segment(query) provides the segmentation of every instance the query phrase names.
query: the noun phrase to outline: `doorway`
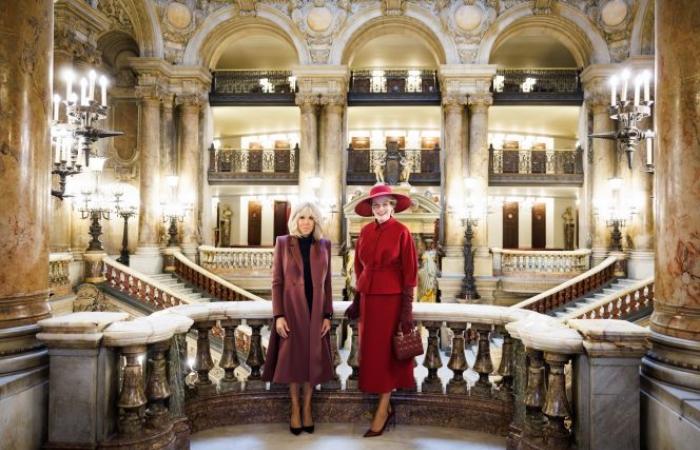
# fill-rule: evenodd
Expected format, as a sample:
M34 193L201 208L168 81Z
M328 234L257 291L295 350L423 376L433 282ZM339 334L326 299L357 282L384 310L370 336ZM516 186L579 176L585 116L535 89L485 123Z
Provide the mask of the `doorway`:
M503 205L503 248L510 249L517 249L519 246L519 229L518 224L519 218L518 214L519 208L518 202L505 202Z
M289 219L290 213L290 207L289 202L285 201L274 201L274 211L273 242L276 242L277 237L289 234L289 232L287 224Z
M261 226L262 204L256 201L250 201L248 204L248 246L259 246L261 243Z
M546 203L536 203L532 205L531 231L532 249L546 249Z

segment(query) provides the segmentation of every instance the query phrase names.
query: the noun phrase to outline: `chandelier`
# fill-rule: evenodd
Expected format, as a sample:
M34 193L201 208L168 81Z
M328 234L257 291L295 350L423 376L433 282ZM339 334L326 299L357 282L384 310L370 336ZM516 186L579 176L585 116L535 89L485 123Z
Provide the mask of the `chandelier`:
M73 84L76 79L75 73L71 69L65 71L64 80L66 84L65 99L61 99L60 95L55 94L53 98L53 118L51 126L53 161L52 174L59 177L58 189L52 189L50 194L62 200L66 195L66 177L81 173L83 169L90 166L90 158L97 155L93 150L94 143L103 138L118 136L124 133L117 131L103 130L97 127L97 122L106 118L108 113L107 98L107 79L104 75L98 76L94 70L89 70L87 77L80 78L80 97L73 90ZM100 103L95 94L97 81L100 86ZM64 115L61 117L61 104L64 104Z
M617 141L619 150L626 153L628 166L631 170L633 155L642 140L646 140L646 171L651 173L654 169L653 158L653 146L652 139L656 136L652 129L641 129L639 125L641 121L651 116L651 107L654 103L650 98L650 83L651 75L647 70L639 74L634 78L634 94L632 102L628 98L628 91L630 76L629 70L625 69L620 76L614 75L610 81L611 90L610 117L617 122L617 130L601 133L592 133L589 137L613 140ZM621 85L619 101L617 97L617 87L621 79ZM643 99L640 97L643 89Z

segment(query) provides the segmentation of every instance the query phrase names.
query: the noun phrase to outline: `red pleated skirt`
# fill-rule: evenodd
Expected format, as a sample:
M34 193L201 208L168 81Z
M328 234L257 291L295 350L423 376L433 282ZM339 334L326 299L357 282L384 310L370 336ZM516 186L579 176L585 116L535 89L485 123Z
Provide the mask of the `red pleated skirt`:
M414 371L414 359L400 361L395 358L392 348L392 338L397 329L400 317L401 294L387 295L361 295L361 311L359 327L360 351L360 364L359 387L361 391L368 393L388 393L395 389L406 389L415 387Z

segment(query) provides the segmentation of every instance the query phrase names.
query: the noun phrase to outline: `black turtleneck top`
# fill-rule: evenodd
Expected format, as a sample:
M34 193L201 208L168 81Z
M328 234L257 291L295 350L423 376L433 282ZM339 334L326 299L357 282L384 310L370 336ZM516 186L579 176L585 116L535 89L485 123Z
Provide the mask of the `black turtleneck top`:
M304 281L304 287L309 313L311 315L313 300L313 286L311 274L310 259L310 252L311 246L314 242L313 234L306 237L299 237L298 239L303 263Z

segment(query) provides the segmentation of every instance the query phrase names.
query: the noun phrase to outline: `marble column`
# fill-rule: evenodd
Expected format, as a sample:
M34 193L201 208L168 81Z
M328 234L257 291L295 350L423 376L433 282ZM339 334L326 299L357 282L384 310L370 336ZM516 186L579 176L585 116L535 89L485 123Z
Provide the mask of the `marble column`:
M200 99L197 95L185 96L177 99L180 106L179 125L180 144L179 161L179 200L190 206L183 224L181 246L184 254L194 261L196 257L199 240L199 228L198 224L199 212L199 178L201 170L200 162L199 127Z
M52 92L53 0L38 0L29 2L10 2L3 4L3 13L0 17L0 32L3 38L0 44L0 119L0 197L3 207L0 216L0 252L5 263L0 266L0 400L6 397L1 375L33 368L46 362L46 352L36 340L37 321L50 316L48 279L50 176L51 163L49 122L52 109L51 100ZM5 435L4 427L0 426L0 434Z
M154 92L142 93L139 130L139 188L140 192L138 242L136 251L130 260L131 266L140 271L147 273L159 273L161 264L159 246L160 202L160 124L160 97Z
M345 100L341 95L322 98L323 140L321 159L322 175L321 193L319 193L322 206L331 207L332 212L324 211L328 214L325 230L326 235L336 250L342 244L340 211L342 206L341 187L343 160L343 119L345 108ZM332 253L337 255L337 250Z
M468 160L469 168L468 175L476 180L476 185L473 193L474 199L480 215L479 225L476 229L473 244L475 252L474 263L474 275L479 276L491 276L493 272L488 237L488 225L487 208L489 171L488 110L493 102L491 93L469 95L469 156Z
M694 0L656 1L656 109L658 144L655 178L657 219L655 229L655 293L654 310L650 321L652 349L645 362L645 373L653 378L700 391L700 207L700 128L700 75L700 13Z
M589 165L591 188L590 228L593 265L602 262L608 254L610 231L606 225L605 217L612 193L609 184L609 179L616 176L616 158L618 154L614 141L603 139L592 139L593 162ZM588 91L586 98L587 105L593 116L593 133L599 133L608 132L615 129L615 125L609 115L609 94L603 91L601 86L592 91Z
M161 146L160 163L160 172L163 177L178 174L178 169L177 154L175 144L176 130L173 111L174 107L174 99L172 95L165 95L161 105L162 109L161 116L161 133L160 142ZM167 192L161 192L161 195L167 194Z
M443 109L445 142L443 147L444 155L444 191L446 208L445 213L445 229L444 233L445 245L445 256L442 263L442 271L460 277L464 273L462 252L463 236L462 213L464 209L464 166L463 162L464 144L464 129L466 96L449 95L442 98Z
M314 191L309 181L311 177L318 175L318 119L317 114L318 106L318 97L310 95L297 95L296 100L296 104L300 107L301 111L300 144L300 151L298 156L299 190L299 198L310 198L314 196Z

